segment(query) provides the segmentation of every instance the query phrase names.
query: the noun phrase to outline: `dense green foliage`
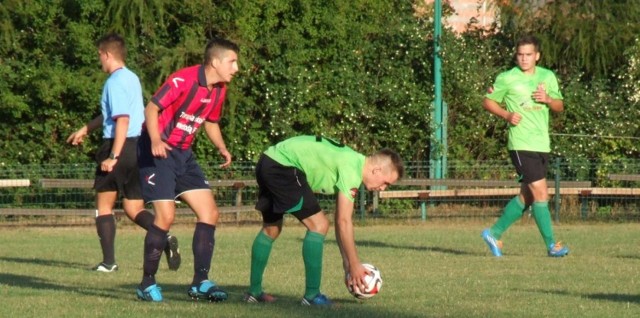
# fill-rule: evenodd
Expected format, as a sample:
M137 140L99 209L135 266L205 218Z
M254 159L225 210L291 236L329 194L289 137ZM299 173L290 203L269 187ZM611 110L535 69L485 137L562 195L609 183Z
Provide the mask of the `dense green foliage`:
M222 123L225 139L236 160L254 160L266 146L293 135L326 133L366 153L383 146L397 149L406 160L423 161L429 153L431 104L433 97L433 9L420 1L252 0L220 1L126 0L6 0L0 4L0 114L4 124L0 128L0 163L64 163L87 162L101 137L97 131L81 150L64 144L67 136L99 112L98 101L106 75L100 71L94 41L106 32L115 31L125 35L129 50L127 65L141 77L146 101L169 73L185 66L200 63L206 39L221 35L241 44L240 73L232 83ZM602 6L587 6L571 11L564 7L572 1L556 1L544 8L546 16L566 15L561 23L538 23L513 6L502 6L503 29L495 33L471 31L461 36L445 29L442 40L444 100L449 107L449 160L479 160L505 157L506 124L484 111L480 105L485 90L499 72L511 67L512 40L524 32L538 32L549 50L542 64L559 72L568 111L553 118L554 153L567 158L606 158L613 160L639 156L639 73L640 45L633 40L638 26L626 23L636 15L623 14L617 19L588 19L587 27L608 33L574 30L590 10L603 11ZM207 161L218 161L217 153L205 138L199 138L194 146L198 156ZM627 138L605 138L592 136L622 136ZM602 48L608 42L613 50ZM449 7L444 14L453 14Z

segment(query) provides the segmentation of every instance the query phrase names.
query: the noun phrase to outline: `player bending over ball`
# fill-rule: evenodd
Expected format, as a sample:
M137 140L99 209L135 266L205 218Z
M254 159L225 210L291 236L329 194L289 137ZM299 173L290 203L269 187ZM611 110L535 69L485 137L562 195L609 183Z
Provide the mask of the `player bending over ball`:
M364 290L365 277L368 273L359 260L355 245L352 218L354 207L354 200L361 183L370 191L380 191L385 189L403 176L404 168L402 161L397 153L386 148L367 157L338 142L318 136L299 136L288 139L268 148L261 156L256 167L256 177L259 187L259 197L255 208L262 213L263 226L252 244L250 287L244 298L245 302L272 302L276 299L263 291L262 280L273 243L281 233L284 214L291 214L308 228L302 244L302 252L305 269L306 287L302 301L302 305L327 306L333 303L320 292L324 240L329 228L329 221L322 210L314 193L336 194L335 232L343 263L345 274L349 274L351 278L349 283Z

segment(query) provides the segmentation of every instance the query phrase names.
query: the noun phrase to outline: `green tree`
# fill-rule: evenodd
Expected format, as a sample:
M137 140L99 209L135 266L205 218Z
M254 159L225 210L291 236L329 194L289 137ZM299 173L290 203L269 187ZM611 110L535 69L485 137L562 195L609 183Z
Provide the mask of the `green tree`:
M640 4L635 0L557 0L553 1L497 1L501 13L500 26L502 32L509 35L513 41L524 33L534 33L541 38L543 60L547 66L555 70L564 76L574 76L581 73L586 79L611 77L621 65L625 64L624 51L632 45L640 31L640 26L637 22L640 11Z

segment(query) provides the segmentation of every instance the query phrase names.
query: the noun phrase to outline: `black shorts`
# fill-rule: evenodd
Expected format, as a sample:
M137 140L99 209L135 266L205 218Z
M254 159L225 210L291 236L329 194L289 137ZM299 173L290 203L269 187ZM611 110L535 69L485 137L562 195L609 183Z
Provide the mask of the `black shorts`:
M107 192L118 191L124 198L132 200L142 199L142 194L139 179L139 173L137 161L137 136L131 138L127 138L122 149L116 164L111 172L105 172L101 170L101 163L109 157L113 143L113 139L106 139L97 152L95 158L97 164L94 183L94 189L98 192Z
M255 209L261 211L264 223L272 223L282 220L285 213L290 213L295 216L298 220L302 220L321 211L320 206L313 192L307 182L305 174L297 168L284 166L275 161L267 156L262 154L256 166L256 177L259 188L259 197Z
M514 150L509 151L511 160L519 176L519 182L527 184L546 178L547 174L549 155L548 153Z
M140 138L138 144L138 161L140 172L140 180L143 196L145 203L156 201L173 201L185 192L195 190L210 190L210 186L201 168L196 161L191 149L184 150L173 147L172 151L167 151L167 158L160 158L154 157L151 151L151 143L148 134L143 133Z

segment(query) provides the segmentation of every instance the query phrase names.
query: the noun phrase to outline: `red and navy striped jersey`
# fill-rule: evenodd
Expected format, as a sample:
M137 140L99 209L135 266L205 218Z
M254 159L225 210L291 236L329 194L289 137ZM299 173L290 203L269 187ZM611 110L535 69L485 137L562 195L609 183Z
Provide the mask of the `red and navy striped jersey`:
M203 65L197 65L181 69L169 76L163 85L156 92L150 100L161 109L159 116L159 126L161 139L170 146L182 149L187 149L192 145L195 134L200 126L205 120L211 122L218 122L221 116L227 88L225 83L217 83L212 90L208 89Z

